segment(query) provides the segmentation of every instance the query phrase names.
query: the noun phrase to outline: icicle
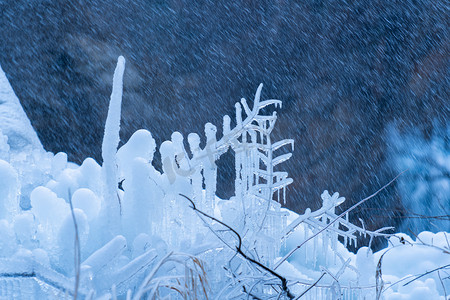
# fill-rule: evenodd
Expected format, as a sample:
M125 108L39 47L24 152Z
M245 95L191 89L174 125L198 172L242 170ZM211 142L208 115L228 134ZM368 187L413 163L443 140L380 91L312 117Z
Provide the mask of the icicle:
M207 139L207 143L205 149L209 154L205 160L204 158L204 175L205 183L206 199L205 208L207 213L211 214L214 212L215 202L215 198L217 178L217 167L215 162L216 156L215 152L216 148L216 134L217 130L215 126L208 122L205 126L205 134Z
M251 142L251 149L250 153L251 157L251 167L250 165L251 170L250 171L252 175L252 179L251 184L252 186L258 184L259 184L260 180L259 167L259 158L257 154L258 152L257 138L257 134L254 130L250 130L252 131L249 131Z
M177 174L187 177L189 174L189 165L190 163L189 158L186 151L184 147L183 141L184 139L181 133L176 131L177 132L173 132L171 136L171 140L173 144L175 153L175 160L176 164L174 168L176 167Z
M241 178L242 162L242 155L243 155L239 148L235 148L235 172L236 176L235 181L235 193L238 198L238 199L243 200L242 194L243 194L242 182ZM245 210L245 204L243 207L244 207Z
M318 266L317 265L318 259L317 254L318 240L319 236L315 237L314 240L313 252L314 260L314 267ZM314 235L314 232L313 233Z
M192 184L194 195L194 199L197 204L201 205L203 203L202 199L203 195L202 190L203 190L202 183L203 179L201 173L203 166L199 160L200 146L200 137L195 133L190 133L188 136L188 141L192 158L193 164L190 166L194 168L192 172L191 177ZM200 206L201 209L205 208Z
M281 202L280 199L280 190L282 189L278 189L277 192L277 202L280 203ZM279 181L279 177L277 175L277 183Z
M248 153L247 148L248 150L247 139L247 133L245 130L242 135L241 135L243 151L242 152L243 161L242 174L242 183L244 190L245 194L248 190L249 186L248 185L248 170L249 160Z

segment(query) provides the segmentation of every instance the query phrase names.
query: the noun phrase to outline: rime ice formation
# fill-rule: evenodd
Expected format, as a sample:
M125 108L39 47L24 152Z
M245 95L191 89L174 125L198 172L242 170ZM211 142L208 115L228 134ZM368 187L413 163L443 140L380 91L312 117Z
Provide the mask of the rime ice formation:
M24 156L25 160L16 162L0 159L0 298L26 297L43 299L79 297L85 299L111 299L117 297L135 299L148 296L194 299L212 298L221 299L273 298L286 299L300 296L304 299L375 299L381 287L383 299L415 299L419 297L441 299L450 286L448 278L439 280L440 272L415 279L410 290L393 283L412 279L409 274L418 274L450 264L446 233L420 233L416 241L401 235L394 236L385 232L388 228L370 231L351 223L347 214L338 215L336 208L346 200L337 193L322 192L322 207L315 211L307 208L301 216L282 208L286 201L286 188L292 181L282 169L282 163L291 158L294 140L272 141L271 134L276 122L276 112L266 114L265 106L272 109L282 105L280 100L261 100L262 84L258 87L252 106L244 99L235 104L236 118L224 117L221 137L215 125L207 122L203 134L189 133L186 149L183 134L176 132L158 147L149 130L139 130L117 151L117 144L120 125L121 78L125 61L119 57L103 145L103 167L89 157L79 166L68 162L66 153L52 154L38 151ZM216 196L217 162L226 151L235 152L235 195L229 199L220 199ZM369 247L374 237L390 237L391 247L374 254L368 247L361 247L356 255L348 251L345 245L356 245L358 234L370 237ZM156 150L161 154L162 170L157 170L152 164ZM7 158L11 151L4 142L0 154ZM377 265L382 267L382 275L376 276Z

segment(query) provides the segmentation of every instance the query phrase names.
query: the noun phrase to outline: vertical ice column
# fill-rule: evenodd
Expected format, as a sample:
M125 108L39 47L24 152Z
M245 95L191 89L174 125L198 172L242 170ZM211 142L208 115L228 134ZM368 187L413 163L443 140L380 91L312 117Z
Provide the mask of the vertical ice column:
M192 198L192 186L188 177L182 176L175 160L175 147L171 141L164 141L161 145L159 150L161 154L163 171L162 179L164 183L165 195L164 200L165 218L164 225L166 229L165 233L168 237L168 243L174 247L178 247L181 240L187 237L191 229L188 224L189 224L192 218L192 211L188 210L188 202L178 194L182 194Z
M175 221L178 220L178 211L175 205L175 191L173 190L175 187L176 174L174 170L174 160L173 162L174 154L173 145L171 141L165 141L159 146L159 151L161 156L163 173L162 178L165 194L162 204L164 208L162 229L161 232L161 236L165 238L166 242L171 246L177 244L178 237L173 234L173 232L179 232L179 228L172 227L177 224Z
M248 132L244 131L241 136L242 157L242 167L241 171L242 177L241 175L242 180L242 184L245 195L249 189L248 176L249 178L248 170L249 172L249 157L247 139L247 133Z
M269 201L273 200L273 186L274 182L273 173L273 155L271 139L270 134L266 134L266 143L265 147L267 150L268 165L267 166L267 176L268 176L267 180L266 199ZM266 123L265 121L264 124Z
M75 235L75 229L73 216L74 216L76 221L80 250L83 251L88 240L89 233L90 229L87 217L83 210L74 207L73 215L67 214L57 234L57 254L58 260L57 267L64 271L67 276L75 275L71 272L77 268L74 265L74 259L77 252L75 245L74 247Z
M193 189L194 196L193 199L196 204L199 205L200 209L206 209L202 206L203 204L202 181L203 179L201 174L202 168L202 164L199 157L200 151L200 137L195 133L190 133L188 136L188 141L190 149L192 156L192 163L191 167L194 168L191 172L191 182Z
M207 141L205 148L207 155L204 160L204 174L206 195L205 200L205 208L207 213L211 214L214 212L215 202L215 198L217 178L217 167L215 162L216 158L216 134L217 130L215 126L208 122L205 126L205 133Z
M175 160L177 168L177 174L184 177L188 177L190 174L189 175L190 167L190 161L186 151L184 147L182 134L179 132L173 132L171 136L171 140L173 144L175 153Z
M181 241L184 245L191 244L192 232L197 219L194 212L188 208L188 204L184 198L178 196L178 193L188 196L192 199L193 191L193 186L191 180L191 162L184 146L182 133L174 132L171 136L171 140L173 144L174 152L174 166L177 177L177 193L176 197L178 205L180 208L180 221L183 225L181 231L185 233Z
M128 142L119 149L116 156L119 170L119 179L123 180L124 196L122 207L122 225L125 230L127 239L133 240L136 235L142 232L150 233L151 223L162 223L161 217L163 212L161 200L163 198L162 185L159 172L151 165L156 147L155 141L149 131L145 130L137 130L131 137Z
M224 137L228 136L231 130L230 126L231 120L229 116L227 115L226 114L223 118L223 135Z
M257 154L258 149L257 138L257 132L253 130L249 131L251 142L250 150L251 150L250 154L251 158L251 169L252 167L251 174L251 179L250 184L253 185L259 184L259 179L260 175L258 171L259 169L259 158ZM256 174L254 173L257 172Z
M150 173L148 161L140 157L136 157L131 164L131 177L126 178L124 184L125 193L122 205L123 209L122 219L123 219L122 227L127 239L131 241L140 233L151 233L151 219L159 217L158 214L151 213L151 212L160 208L152 203L153 197L154 184L152 185L149 174ZM154 217L150 219L150 213Z
M244 214L245 212L245 206L243 194L244 188L243 189L242 175L243 157L244 157L242 146L239 142L236 135L235 141L232 145L235 152L235 172L236 176L235 181L235 195L243 204ZM242 108L240 103L235 103L236 117L236 128L240 129L242 126Z
M237 102L235 105L236 114L236 118L237 128L241 128L242 126L242 109L241 104Z
M103 175L103 194L105 206L105 216L107 220L107 225L111 237L116 235L120 229L120 216L121 212L120 201L117 192L118 186L116 160L117 147L119 143L119 138L122 96L123 88L123 76L125 65L125 60L121 55L118 60L113 79L113 86L105 128L104 136L102 146L102 151L103 165L102 169Z

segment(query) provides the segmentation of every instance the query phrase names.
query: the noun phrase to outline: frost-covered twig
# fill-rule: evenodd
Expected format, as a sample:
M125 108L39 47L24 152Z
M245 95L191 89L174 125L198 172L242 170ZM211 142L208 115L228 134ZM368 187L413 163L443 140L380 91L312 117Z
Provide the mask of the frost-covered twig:
M448 299L447 296L446 288L444 282L443 284L443 280L440 274L440 270L437 271L438 277L439 279L443 289L444 295L444 299Z
M309 241L313 239L323 232L327 230L329 228L340 219L348 213L368 200L374 197L383 190L393 183L399 176L403 174L406 170L397 175L389 182L379 189L376 192L369 196L361 200L342 213L337 217L320 230L310 237L305 240L301 244L294 248L282 258L275 264L274 269L275 270L285 261L296 251Z
M418 275L413 279L404 284L403 286L405 286L413 282L418 279L427 275L434 272L450 267L450 264L448 264L443 266L442 266L426 272L422 274Z

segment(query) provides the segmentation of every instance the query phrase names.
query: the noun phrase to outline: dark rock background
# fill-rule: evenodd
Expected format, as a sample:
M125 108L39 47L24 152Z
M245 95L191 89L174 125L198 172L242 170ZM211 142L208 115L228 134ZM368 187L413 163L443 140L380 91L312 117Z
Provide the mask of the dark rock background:
M300 213L307 207L318 208L322 190L337 191L347 198L346 207L377 190L396 175L386 158L389 148L385 138L386 127L393 122L404 129L419 128L425 137L431 133L433 121L447 122L449 118L449 26L448 7L444 1L427 0L419 1L283 1L190 1L174 0L147 1L143 0L129 1L94 0L90 1L0 0L0 62L45 148L51 152L65 151L72 161L80 162L89 155L101 161L101 144L115 64L120 54L126 58L121 138L125 142L136 129L145 128L151 131L158 144L169 138L172 131L203 133L205 122L213 122L220 130L224 113L234 117L234 103L242 97L252 100L258 84L264 82L262 98L275 98L283 100L274 138L294 138L296 142L293 158L283 166L294 180L288 191L288 207ZM370 228L397 224L404 213L394 184L352 214L364 218ZM233 164L230 156L222 161L219 196L232 195Z

